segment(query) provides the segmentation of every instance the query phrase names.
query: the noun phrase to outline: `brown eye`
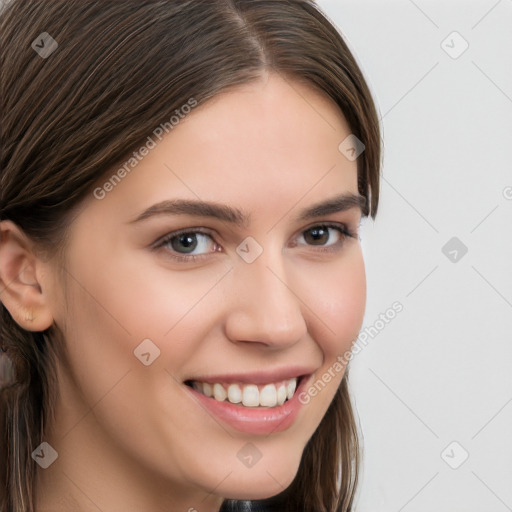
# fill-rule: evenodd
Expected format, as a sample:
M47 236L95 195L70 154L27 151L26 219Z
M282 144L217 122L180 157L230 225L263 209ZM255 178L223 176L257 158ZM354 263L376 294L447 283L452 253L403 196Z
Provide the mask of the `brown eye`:
M344 225L320 224L303 231L301 238L303 238L306 245L323 247L330 249L340 245L348 237L353 237L353 236ZM332 235L334 231L335 236Z
M314 245L324 245L329 239L329 228L322 226L318 226L305 231L305 234L304 238L307 243Z

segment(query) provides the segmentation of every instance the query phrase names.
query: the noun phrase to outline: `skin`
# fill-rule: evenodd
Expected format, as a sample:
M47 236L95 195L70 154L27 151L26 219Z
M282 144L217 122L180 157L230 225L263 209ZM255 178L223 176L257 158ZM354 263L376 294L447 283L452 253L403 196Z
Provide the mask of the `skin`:
M251 84L226 92L195 109L101 201L89 195L70 227L64 265L66 280L60 277L63 270L54 260L39 260L29 240L11 221L3 221L0 251L1 299L17 322L27 330L44 330L55 322L65 337L66 357L58 362L59 393L55 419L45 438L60 456L48 469L38 469L37 511L165 512L170 511L218 512L223 498L260 499L279 493L291 483L297 472L303 448L321 421L341 381L342 371L302 409L292 427L266 436L248 435L221 424L185 392L183 380L191 376L260 370L301 363L314 369L312 382L321 377L351 345L362 325L366 293L364 263L357 233L362 213L357 207L301 223L293 219L303 209L342 193L357 193L357 164L341 155L338 146L352 131L334 103L308 87L270 74ZM170 198L199 199L236 207L251 215L250 225L240 228L212 218L181 215L157 216L139 223L129 223L151 205ZM174 261L170 254L181 255L169 244L154 251L151 247L159 238L183 228L209 228L213 238L199 234L201 260L189 263ZM357 236L345 237L332 228L317 246L304 233L323 222L343 223ZM250 265L235 252L238 245L250 235L263 247L263 253ZM133 350L148 337L162 352L150 366L144 366L134 355ZM259 462L250 469L241 463L236 454L249 441L263 454ZM338 249L321 252L327 246Z

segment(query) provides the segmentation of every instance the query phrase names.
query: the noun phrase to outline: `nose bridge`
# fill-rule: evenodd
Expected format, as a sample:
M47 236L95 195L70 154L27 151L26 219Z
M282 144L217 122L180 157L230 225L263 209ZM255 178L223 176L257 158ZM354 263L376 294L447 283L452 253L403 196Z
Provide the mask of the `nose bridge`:
M229 314L227 324L229 337L234 340L252 341L264 343L268 345L283 345L296 343L308 331L303 317L301 303L296 292L293 288L294 284L287 278L286 265L282 251L278 247L264 249L260 256L250 263L240 258L236 263L233 275L232 284L236 289L232 295L236 298Z

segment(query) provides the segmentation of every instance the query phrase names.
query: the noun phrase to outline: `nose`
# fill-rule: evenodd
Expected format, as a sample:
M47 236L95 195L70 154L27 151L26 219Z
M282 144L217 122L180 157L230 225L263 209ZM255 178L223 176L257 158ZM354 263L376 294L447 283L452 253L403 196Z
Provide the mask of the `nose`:
M228 311L225 324L226 336L234 342L249 342L262 344L270 348L278 349L292 346L304 337L307 332L307 325L302 312L302 299L296 285L287 278L281 253L272 256L269 251L265 251L255 261L249 264L242 260L238 260L230 276L229 290Z

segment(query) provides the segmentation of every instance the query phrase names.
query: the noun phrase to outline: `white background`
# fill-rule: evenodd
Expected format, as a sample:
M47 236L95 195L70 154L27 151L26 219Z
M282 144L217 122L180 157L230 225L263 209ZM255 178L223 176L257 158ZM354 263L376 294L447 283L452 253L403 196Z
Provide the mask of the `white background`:
M380 209L375 222L366 220L362 233L368 280L368 301L364 327L371 326L398 300L405 308L374 335L352 361L351 382L364 443L364 472L356 512L512 512L512 163L512 0L447 1L407 0L319 0L319 4L339 28L361 66L379 107L385 149ZM469 249L464 256L460 250L446 257L441 248L454 236ZM442 47L456 55L464 48L464 41L456 35L445 39L456 30L470 47L454 59Z

